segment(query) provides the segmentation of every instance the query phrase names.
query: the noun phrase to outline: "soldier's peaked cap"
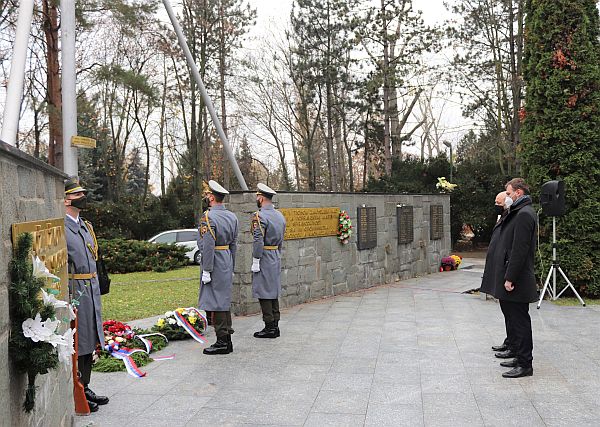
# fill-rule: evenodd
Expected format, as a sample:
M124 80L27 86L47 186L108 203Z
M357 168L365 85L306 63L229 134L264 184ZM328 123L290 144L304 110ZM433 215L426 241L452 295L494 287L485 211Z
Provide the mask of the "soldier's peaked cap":
M272 198L276 193L273 189L266 185L262 183L258 183L257 186L257 194L263 195L269 198Z
M227 190L214 180L209 180L208 185L209 188L212 193L217 194L224 196L229 194L229 191Z
M84 192L87 193L86 189L82 187L77 177L71 177L65 180L65 195L67 194L71 194L80 192Z

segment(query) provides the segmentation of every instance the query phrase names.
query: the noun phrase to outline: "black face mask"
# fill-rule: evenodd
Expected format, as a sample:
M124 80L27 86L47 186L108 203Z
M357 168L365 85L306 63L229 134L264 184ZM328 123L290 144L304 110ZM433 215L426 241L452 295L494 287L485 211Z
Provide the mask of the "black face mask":
M504 207L503 206L495 205L494 204L495 212L497 215L501 215L504 211Z
M260 209L262 207L262 203L258 200L256 202L258 208Z
M72 199L71 202L71 206L72 206L81 210L85 209L87 205L87 197L84 195L83 197L76 199Z

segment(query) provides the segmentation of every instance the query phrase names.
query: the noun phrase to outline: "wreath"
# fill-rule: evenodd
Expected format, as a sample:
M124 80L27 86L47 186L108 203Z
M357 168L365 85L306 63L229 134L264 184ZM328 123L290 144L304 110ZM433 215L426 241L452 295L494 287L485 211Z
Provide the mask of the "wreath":
M56 316L56 309L66 309L64 321L67 323L75 317L72 308L67 302L57 299L52 293L48 293L43 289L45 282L41 277L52 277L38 257L30 256L33 238L31 233L23 233L18 236L14 256L10 263L11 284L10 291L11 333L9 343L9 352L18 372L27 374L28 381L23 408L28 413L35 407L35 379L37 375L44 374L57 367L59 363L70 364L73 352L73 330L69 328L62 334L58 333L61 322Z
M348 244L350 237L352 234L352 222L348 214L345 210L341 210L339 216L338 234L338 238L342 244Z

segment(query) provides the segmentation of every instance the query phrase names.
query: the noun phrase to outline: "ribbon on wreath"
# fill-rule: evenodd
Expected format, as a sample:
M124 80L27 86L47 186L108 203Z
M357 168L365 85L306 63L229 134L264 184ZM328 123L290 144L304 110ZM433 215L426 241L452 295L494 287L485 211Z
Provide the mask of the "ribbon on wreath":
M127 371L129 374L137 378L140 378L146 376L146 373L141 371L137 366L131 355L137 352L146 352L141 349L135 349L133 350L115 350L111 352L112 356L119 359L123 361Z
M147 334L137 335L136 334L134 338L138 338L144 344L146 348L146 352L149 354L151 351L153 346L152 341L151 341L145 338L152 336L160 336L165 339L165 340L168 344L168 340L166 336L160 333L149 333Z
M190 335L193 339L202 344L206 344L208 342L206 338L196 330L182 314L176 311L175 310L174 314L178 324ZM201 319L204 325L204 330L207 326L207 321L204 315L195 308L191 307L184 310L190 311L194 311L199 319Z
M135 353L140 352L150 354L152 347L152 343L147 337L156 335L161 336L168 342L167 338L163 334L157 333L149 333L151 334L136 335L135 337L139 338L145 346L147 350L141 349L135 349L131 350L127 349L109 350L112 356L123 361L127 371L130 375L139 378L146 376L146 373L140 370L131 356ZM152 357L153 361L170 360L174 359L175 355L169 355L167 356L158 356Z

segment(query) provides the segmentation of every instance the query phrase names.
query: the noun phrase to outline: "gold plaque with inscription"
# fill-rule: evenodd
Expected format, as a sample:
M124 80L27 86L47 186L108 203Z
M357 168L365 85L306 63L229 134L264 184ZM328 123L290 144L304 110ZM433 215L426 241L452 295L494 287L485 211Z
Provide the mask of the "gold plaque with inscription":
M286 231L284 240L331 236L336 236L338 231L340 209L337 207L329 208L285 208L279 209L286 219Z
M50 272L60 278L60 283L52 283L50 279L47 279L47 289L58 291L61 299L66 300L68 293L68 282L67 269L68 255L66 243L64 218L55 218L51 219L12 224L12 236L13 246L16 246L18 237L21 233L28 232L33 235L32 248L33 253L43 261Z

